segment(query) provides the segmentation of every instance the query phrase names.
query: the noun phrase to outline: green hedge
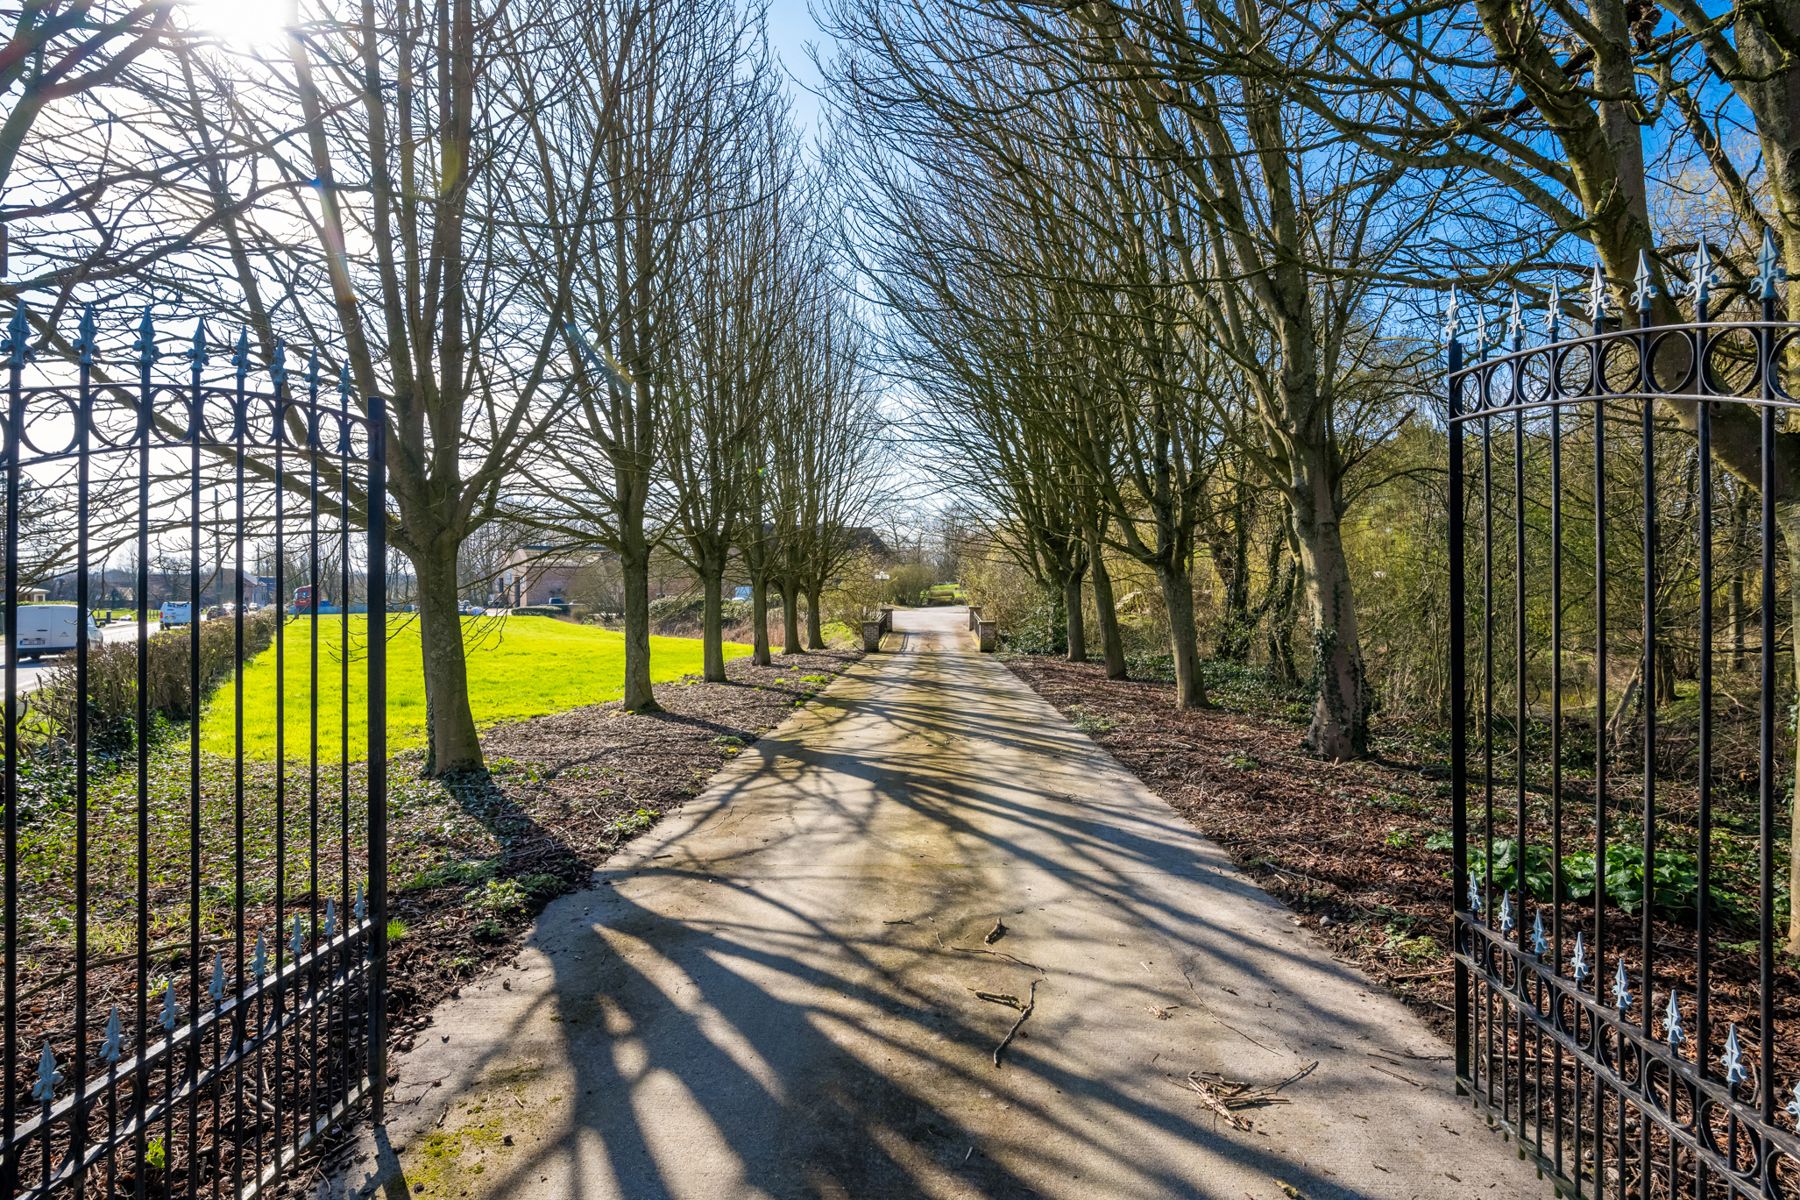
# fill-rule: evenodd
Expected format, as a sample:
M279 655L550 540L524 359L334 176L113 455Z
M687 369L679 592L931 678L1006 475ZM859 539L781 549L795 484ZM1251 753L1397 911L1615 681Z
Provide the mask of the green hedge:
M192 632L190 626L155 634L147 642L146 677L148 708L153 717L173 721L190 720L212 691L231 676L237 664L235 621L219 620L199 624L200 693L197 698L189 693ZM133 641L94 644L89 647L87 701L91 733L99 742L130 743L137 707L137 644ZM76 722L76 660L72 654L59 659L30 699L34 729L47 739L73 739ZM265 611L248 617L244 623L244 656L252 657L272 645L276 627L276 615Z

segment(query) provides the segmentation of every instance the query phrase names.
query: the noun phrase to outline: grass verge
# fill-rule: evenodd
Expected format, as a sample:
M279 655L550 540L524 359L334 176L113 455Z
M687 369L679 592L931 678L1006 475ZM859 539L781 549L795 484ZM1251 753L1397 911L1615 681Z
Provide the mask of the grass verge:
M318 720L320 761L338 762L346 759L343 720L346 693L349 701L348 759L366 759L365 737L367 628L365 616L294 618L285 625L281 669L286 688L277 689L277 654L273 648L255 657L243 672L245 757L266 763L276 760L276 728L285 730L284 752L291 758L311 744L312 722ZM469 694L476 724L483 729L616 699L622 694L624 634L536 616L512 616L501 622L465 619ZM399 753L425 745L426 711L418 620L412 615L390 617L388 636L387 703L389 751ZM702 670L703 647L698 639L651 638L652 682L667 682ZM203 717L202 750L224 757L233 756L237 701L234 683L221 686ZM727 660L749 654L749 646L726 644ZM286 696L278 720L278 692ZM318 679L314 685L315 637Z

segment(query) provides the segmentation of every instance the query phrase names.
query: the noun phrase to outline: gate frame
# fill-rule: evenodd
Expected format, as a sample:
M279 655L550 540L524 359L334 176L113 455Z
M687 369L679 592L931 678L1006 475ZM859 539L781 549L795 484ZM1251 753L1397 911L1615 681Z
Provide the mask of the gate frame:
M312 466L307 510L311 514L316 598L320 462L338 471L334 505L341 517L346 582L350 577L349 540L356 511L353 466L366 473L361 532L366 541L366 879L334 932L331 898L321 886L310 904L327 905L323 930L314 911L309 938L295 912L293 954L284 960L286 927L276 933L273 968L253 979L235 978L228 990L216 970L204 1009L198 989L200 949L191 945L185 1007L176 1001L176 981L167 983L167 1003L159 1034L149 1019L150 996L135 988L135 1019L126 1033L116 1003L111 1014L123 1035L106 1068L95 1074L87 1051L94 1013L78 1004L74 1031L73 1079L65 1083L47 1042L31 1103L23 1103L14 1083L18 1079L19 727L28 706L17 692L20 654L15 635L1 635L0 801L4 801L4 971L0 972L0 1189L12 1197L97 1194L105 1184L88 1176L105 1161L113 1178L119 1156L136 1171L136 1196L146 1195L146 1142L152 1121L186 1103L191 1115L204 1097L225 1094L235 1067L242 1088L242 1065L251 1053L265 1054L269 1038L312 1013L359 1026L367 1044L359 1065L351 1056L326 1070L342 1074L343 1095L325 1096L325 1111L283 1133L277 1106L274 1140L265 1146L259 1131L253 1164L267 1163L246 1177L237 1159L229 1175L203 1175L206 1159L189 1159L184 1191L195 1196L209 1178L208 1194L231 1191L231 1179L245 1198L264 1191L323 1133L367 1099L378 1125L385 1116L388 864L387 828L386 648L387 585L387 397L369 393L358 412L346 371L334 406L321 402L319 364L315 355L301 387L290 385L285 346L279 343L268 367L269 390L251 390L248 331L240 332L232 360L235 384L208 384L201 377L209 358L205 319L199 321L186 356L191 378L184 386L160 381L152 373L160 355L150 309L146 306L133 347L137 382L94 380L98 357L96 309L88 305L71 345L77 371L74 384L24 385L24 371L32 357L32 323L21 300L0 339L7 367L0 471L5 471L1 616L6 632L18 629L22 484L29 468L68 460L77 472L77 629L83 632L75 656L82 715L76 719L77 806L81 813L76 866L76 995L86 995L82 980L89 969L84 914L89 882L86 875L87 695L86 615L90 612L89 463L103 455L137 455L138 944L134 953L143 971L149 461L154 454L191 455L186 489L190 536L197 537L202 453L211 459L236 462L237 499L231 529L238 550L238 604L234 619L241 672L243 626L244 464L249 453L269 450L273 460L278 545L287 496L299 488L293 477L283 480L283 454ZM200 589L198 540L184 554L190 559L190 685L195 711L190 736L197 755L198 735ZM60 414L73 426L67 442L49 448L36 447L29 434L33 405ZM132 433L114 440L97 428L96 407L102 393L133 419ZM86 1124L108 1104L110 1136L90 1140ZM365 987L362 1016L332 996ZM151 1071L160 1064L164 1076L162 1094L145 1106ZM216 1061L199 1069L201 1038L211 1035ZM231 434L217 437L218 420L208 418L229 405ZM323 445L322 422L336 422L336 449ZM278 629L286 621L286 599L275 589ZM362 456L352 456L353 431L367 438ZM200 852L197 823L188 844L197 865ZM200 886L198 874L188 880L190 911ZM128 1105L120 1103L120 1083L131 1080ZM243 775L234 784L242 814ZM272 991L276 1004L271 1014L262 1003ZM200 788L196 765L187 786ZM341 702L346 722L350 719L348 695ZM241 944L247 931L236 929Z
M1643 1163L1639 1195L1648 1196L1652 1123L1667 1137L1672 1188L1677 1153L1689 1165L1693 1195L1765 1200L1790 1194L1775 1178L1777 1156L1800 1171L1800 1138L1776 1125L1777 1091L1773 1046L1774 860L1775 411L1800 408L1778 379L1778 357L1793 346L1800 323L1776 321L1777 284L1785 277L1767 231L1752 294L1761 302L1760 321L1713 321L1707 310L1714 279L1704 240L1696 256L1693 282L1669 289L1695 302L1694 321L1652 325L1653 277L1642 254L1630 299L1638 322L1609 327L1607 281L1596 266L1588 295L1589 332L1560 337L1560 299L1553 288L1546 318L1547 341L1527 347L1517 293L1509 322L1510 345L1492 358L1484 315L1469 357L1459 337L1455 291L1446 312L1450 563L1449 602L1455 1069L1458 1090L1507 1129L1561 1190L1580 1197L1604 1193L1604 1167L1583 1171L1583 1138L1606 1145L1607 1132L1590 1127L1581 1086L1587 1072L1596 1122L1611 1102L1618 1114L1619 1196L1625 1195L1625 1161ZM1593 925L1575 933L1571 975L1565 975L1561 854L1553 854L1553 900L1531 900L1539 921L1554 908L1554 941L1536 924L1527 945L1526 727L1535 720L1527 709L1523 428L1533 413L1550 413L1552 650L1551 787L1557 850L1561 849L1562 619L1561 411L1593 412L1597 487L1604 487L1606 407L1621 403L1641 406L1644 455L1644 658L1655 653L1655 414L1663 401L1696 404L1700 484L1701 679L1698 1056L1683 1057L1681 1020L1656 1037L1655 956L1650 953L1655 839L1654 698L1645 706L1642 939L1645 958L1636 980L1619 957L1613 1004L1604 1002L1607 775L1605 686L1597 686L1594 803L1597 827ZM1708 979L1712 660L1712 404L1754 404L1760 409L1761 691L1759 718L1759 1046L1752 1103L1739 1098L1748 1081L1733 1025L1719 1073L1709 1062ZM1496 881L1493 864L1494 496L1490 450L1498 435L1492 419L1510 417L1513 428L1516 616L1518 836L1513 879ZM1482 449L1483 585L1484 697L1481 727L1470 727L1466 436ZM1714 391L1711 354L1722 337L1735 332L1755 338L1756 395ZM1470 740L1485 756L1487 846L1484 877L1470 868ZM1596 677L1606 679L1605 499L1596 493ZM1685 339L1694 355L1680 388L1665 388L1656 380L1655 348L1668 336ZM1606 376L1608 348L1622 341L1636 346L1636 388L1614 390ZM1522 366L1536 355L1549 366L1542 396L1525 395ZM1586 356L1585 387L1565 393L1560 369L1572 353ZM1526 1117L1527 1034L1536 1050L1535 1126ZM1564 1056L1574 1068L1574 1120L1569 1122L1562 1105ZM1638 1113L1638 1158L1624 1141L1627 1105ZM1714 1145L1713 1113L1726 1123L1732 1141L1726 1153ZM1511 1037L1518 1038L1516 1111L1509 1089ZM1543 1095L1544 1066L1553 1051L1556 1071L1547 1107ZM1735 1162L1740 1135L1756 1169L1744 1172ZM1499 1096L1495 1096L1494 1033L1501 1033ZM1502 367L1509 386L1503 399L1488 394ZM1482 1004L1489 1046L1485 1054L1476 1046ZM1784 1112L1800 1121L1800 1086ZM1545 1141L1546 1106L1556 1133L1553 1149ZM1573 1126L1573 1149L1565 1156L1564 1122ZM1627 1020L1634 995L1642 1019ZM1680 1017L1679 1001L1671 989L1667 1004Z

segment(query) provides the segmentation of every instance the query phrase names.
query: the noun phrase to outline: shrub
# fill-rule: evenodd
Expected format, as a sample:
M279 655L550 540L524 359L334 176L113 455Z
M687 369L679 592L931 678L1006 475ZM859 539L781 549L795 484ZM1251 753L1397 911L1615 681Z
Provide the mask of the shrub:
M194 637L188 627L161 633L148 638L145 665L147 705L153 720L184 721L192 719L214 690L231 677L238 664L235 622L220 620L199 624L199 695L192 694L189 682ZM131 745L136 721L138 662L136 642L97 643L89 647L87 705L90 735L102 749ZM76 661L67 655L56 664L31 699L35 730L47 739L73 739L76 726ZM245 660L267 649L274 641L277 616L270 611L247 616L243 624L243 653Z
M697 593L656 598L649 604L649 623L654 632L682 634L699 630L704 622L704 598ZM750 602L727 598L722 599L721 618L723 625L741 624L752 620L752 607Z
M1690 852L1658 849L1651 888L1653 909L1665 912L1693 910L1699 897L1698 858ZM1606 847L1606 897L1627 912L1637 912L1643 904L1645 889L1641 846L1624 838ZM1595 856L1590 850L1563 854L1561 872L1564 898L1577 902L1591 900L1595 890ZM1535 898L1547 901L1554 895L1554 857L1549 846L1528 843L1525 855L1525 890ZM1514 839L1505 838L1494 841L1493 879L1496 890L1508 890L1517 878L1517 847ZM1479 878L1486 875L1486 853L1482 847L1470 845L1469 867ZM1729 912L1734 908L1734 899L1714 885L1712 903ZM1436 835L1427 842L1428 848L1448 848L1448 836Z

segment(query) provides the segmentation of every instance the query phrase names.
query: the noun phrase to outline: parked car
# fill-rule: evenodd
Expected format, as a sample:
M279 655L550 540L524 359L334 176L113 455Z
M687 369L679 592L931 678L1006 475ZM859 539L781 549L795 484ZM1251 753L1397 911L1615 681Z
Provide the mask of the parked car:
M72 604L29 604L18 608L18 631L16 644L20 657L35 659L48 654L66 653L75 650L81 638L97 643L102 639L102 634L90 611L85 622L81 622L78 607Z
M161 627L166 630L172 628L190 625L193 619L191 602L170 602L161 605L159 615Z

